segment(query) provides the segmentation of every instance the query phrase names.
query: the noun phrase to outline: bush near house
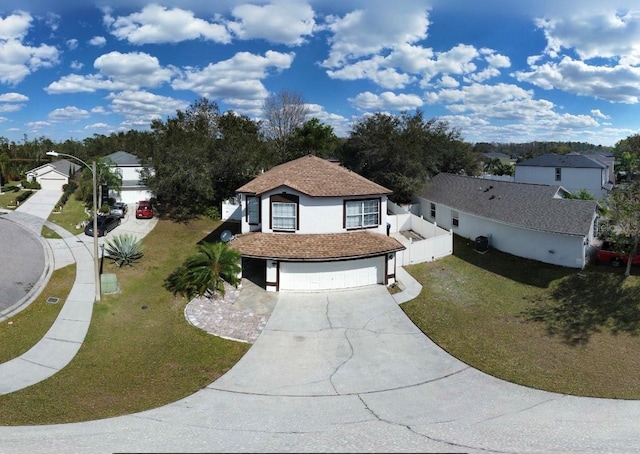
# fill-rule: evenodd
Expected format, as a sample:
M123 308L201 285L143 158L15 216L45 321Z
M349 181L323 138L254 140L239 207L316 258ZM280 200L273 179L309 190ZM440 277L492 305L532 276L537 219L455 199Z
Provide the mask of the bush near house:
M35 181L22 180L21 182L21 186L25 189L41 189L41 184Z

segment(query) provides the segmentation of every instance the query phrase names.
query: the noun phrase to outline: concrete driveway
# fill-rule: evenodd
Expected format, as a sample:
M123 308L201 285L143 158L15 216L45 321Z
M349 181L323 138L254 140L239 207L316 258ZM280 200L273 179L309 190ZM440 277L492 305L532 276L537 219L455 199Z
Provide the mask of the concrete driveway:
M390 452L547 453L636 452L640 444L640 402L581 398L530 389L490 377L451 357L415 328L383 286L374 286L352 291L309 294L280 293L277 305L260 337L244 357L226 374L202 390L175 403L141 413L93 422L48 426L0 427L0 453L216 452Z

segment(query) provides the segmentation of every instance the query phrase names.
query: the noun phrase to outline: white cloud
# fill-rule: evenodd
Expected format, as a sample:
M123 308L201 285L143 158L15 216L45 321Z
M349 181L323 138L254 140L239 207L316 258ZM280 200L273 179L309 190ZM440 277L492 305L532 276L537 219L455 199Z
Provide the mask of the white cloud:
M175 73L175 70L161 67L157 58L145 53L135 52L125 54L115 51L103 55L97 58L94 63L94 67L99 70L101 74L115 81L125 83L135 87L155 87L169 81Z
M151 4L144 7L140 12L115 18L111 16L110 12L105 11L103 22L114 36L120 40L125 40L133 44L170 43L175 43L187 40L203 39L221 43L230 43L231 35L223 24L203 20L195 17L193 12L178 8L171 9L155 4Z
M640 67L624 65L608 66L591 65L583 61L575 60L567 56L558 62L549 62L532 67L530 71L518 71L513 74L519 82L528 82L547 90L558 89L566 92L584 96L589 96L614 102L633 104L640 102Z
M73 93L85 92L83 93L92 93L98 90L122 90L131 88L126 82L116 82L106 79L100 75L79 75L73 74L62 77L59 81L53 82L43 90L50 94Z
M329 56L322 64L328 68L339 68L353 60L380 53L383 49L391 49L406 44L412 44L427 37L429 22L426 6L417 4L404 8L389 7L388 2L367 4L367 9L355 10L341 17L335 16L327 16L327 29L333 33L329 41L330 45Z
M4 18L0 17L0 40L22 40L27 34L31 25L32 17L29 13L23 11L19 11Z
M610 116L603 113L598 109L593 109L589 112L595 117L597 117L603 119L608 119L612 118Z
M178 71L173 68L165 68L161 67L157 58L145 53L135 52L125 54L115 51L99 56L94 63L94 67L100 72L99 74L81 75L73 74L65 76L45 88L46 92L52 94L82 92L90 93L99 90L106 90L113 91L139 88L144 87L156 87L169 82Z
M78 40L76 39L70 39L66 41L66 45L69 50L73 50L77 48L78 46Z
M29 100L29 98L25 95L19 93L13 92L9 92L11 93L6 93L0 94L0 102L25 102Z
M108 130L113 128L112 127L106 123L98 122L99 123L95 123L85 126L84 129L87 130L104 129Z
M546 52L553 57L568 49L573 49L581 59L587 60L598 57L609 58L620 58L632 64L638 64L640 60L640 11L627 11L621 14L613 8L606 10L591 11L577 8L578 11L566 16L536 20L537 26L542 29L547 40Z
M178 110L184 110L188 107L189 103L169 97L159 95L145 91L126 90L116 93L111 93L107 97L110 101L111 110L115 113L125 116L125 120L121 126L135 129L148 127L153 120L160 119L167 116L172 115Z
M419 96L412 94L397 94L390 92L385 92L378 95L368 92L358 94L355 98L348 99L356 108L363 110L401 110L412 110L421 107L423 103Z
M172 87L177 90L191 90L200 96L212 99L221 99L230 104L234 104L238 107L237 99L242 99L254 106L269 95L261 80L269 76L270 71L278 72L289 68L293 61L295 54L269 51L263 56L257 55L246 52L239 52L230 59L210 64L202 70L192 69L185 71L183 75L172 82ZM235 111L243 113L243 109L239 108Z
M0 19L0 82L11 85L15 85L21 82L31 73L42 68L51 66L58 63L59 53L55 47L44 44L37 46L24 45L22 41L26 36L31 26L32 17L27 13L21 11Z
M93 36L88 42L89 44L93 46L100 47L104 46L106 44L106 40L107 39L102 36Z
M254 39L263 39L275 43L281 43L289 45L300 45L304 43L306 37L311 35L315 25L314 12L310 5L300 1L290 0L288 1L277 1L264 5L244 4L233 8L232 15L238 20L226 22L228 29L232 31L234 35L243 40Z
M87 118L90 116L88 111L78 108L74 106L68 106L64 108L59 108L54 110L48 114L48 118L52 121L57 122L75 122L81 119Z
M21 104L16 103L12 104L0 104L0 112L16 112L22 110L25 106L25 104Z

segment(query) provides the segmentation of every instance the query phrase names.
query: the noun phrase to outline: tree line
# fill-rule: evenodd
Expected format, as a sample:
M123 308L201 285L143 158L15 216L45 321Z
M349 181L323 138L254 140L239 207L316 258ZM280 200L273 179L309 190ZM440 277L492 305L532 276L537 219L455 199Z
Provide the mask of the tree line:
M194 101L188 108L162 120L154 120L147 131L132 130L104 135L95 135L81 141L70 139L57 143L45 138L24 141L20 145L0 137L0 173L3 181L16 178L28 170L51 160L45 153L50 150L71 154L89 163L121 149L137 156L144 166L143 180L155 195L159 213L177 221L185 221L201 215L214 215L223 201L235 195L235 190L262 172L284 162L309 154L336 159L347 168L392 190L391 200L398 203L410 202L412 195L422 190L429 178L441 172L478 176L483 172L506 172L483 155L491 151L517 151L526 157L548 152L563 153L576 151L588 153L612 152L626 168L633 169L640 160L640 139L636 135L623 140L610 149L583 143L563 142L534 142L527 144L472 144L464 141L460 130L437 118L426 118L421 110L393 115L381 112L361 117L354 122L347 137L337 137L333 128L310 116L304 100L298 93L283 91L268 98L263 105L263 118L258 121L231 111L222 112L216 103L204 98Z

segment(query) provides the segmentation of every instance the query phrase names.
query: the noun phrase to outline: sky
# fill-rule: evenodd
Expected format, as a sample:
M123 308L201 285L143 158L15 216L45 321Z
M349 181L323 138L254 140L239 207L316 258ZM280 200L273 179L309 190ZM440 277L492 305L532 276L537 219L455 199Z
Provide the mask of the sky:
M154 119L166 121L204 97L218 105L221 113L232 111L259 121L265 99L286 90L300 95L309 108L309 115L332 127L337 136L347 137L354 123L378 112L393 114L422 112L425 119L444 120L468 142L522 143L534 141L573 141L609 146L640 132L640 2L625 0L415 0L183 0L150 2L141 0L2 0L0 7L0 138L19 143L44 137L56 142L149 128Z

